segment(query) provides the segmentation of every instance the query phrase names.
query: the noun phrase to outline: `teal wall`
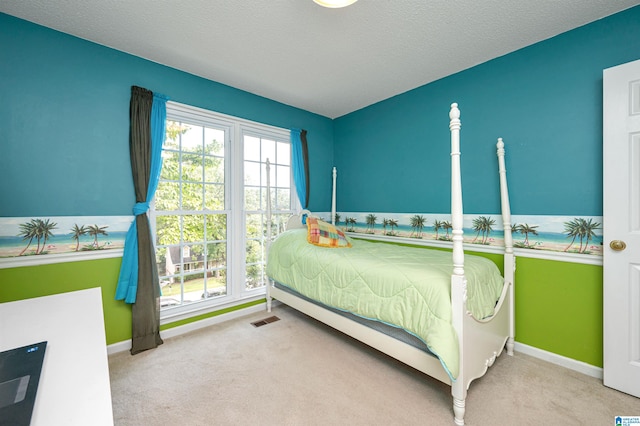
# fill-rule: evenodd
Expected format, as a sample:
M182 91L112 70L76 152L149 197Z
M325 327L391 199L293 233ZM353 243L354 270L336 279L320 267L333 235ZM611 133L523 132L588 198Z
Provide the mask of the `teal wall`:
M0 157L0 216L13 217L46 215L55 216L130 215L135 201L130 166L128 140L130 87L136 85L167 95L171 100L283 128L303 128L308 130L309 153L313 160L310 166L311 210L326 209L331 197L330 178L323 178L322 172L331 168L333 159L333 123L330 119L192 75L5 15L0 15Z
M128 107L131 84L169 95L172 100L276 126L306 128L309 132L312 210L327 211L330 204L330 166L339 167L338 204L339 211L449 213L449 103L459 102L462 112L463 186L467 213L498 213L499 206L495 151L495 138L504 137L508 148L507 159L514 214L602 215L602 69L640 58L640 6L333 120L313 114L4 15L0 16L0 216L75 215L129 215L134 201L128 154ZM516 274L517 341L597 366L602 366L602 267L520 257ZM112 300L120 260L109 259L53 265L0 269L0 303L96 286L102 287L108 343L130 339L130 308Z
M464 212L479 214L500 214L499 189L495 144L498 137L504 138L507 151L507 166L512 212L517 215L602 216L602 69L640 58L640 10L638 6L370 106L335 120L335 163L338 169L337 208L339 212L430 213L450 213L450 158L449 105L457 101L461 110L461 141ZM516 340L521 343L596 366L602 367L602 266L519 257L516 273Z
M309 152L312 159L310 166L310 209L323 210L330 204L331 188L330 174L333 158L333 123L330 119L164 66L5 15L0 15L0 217L130 215L135 201L130 167L128 137L130 88L135 85L168 95L171 100L283 128L305 128L308 132ZM25 267L0 269L0 303L95 287L102 287L107 344L116 343L131 338L131 310L129 305L113 300L120 264L120 258ZM225 311L218 311L204 316L213 316ZM163 326L169 328L182 322Z
M513 215L569 215L602 216L602 69L640 58L640 6L638 6L405 93L339 118L335 120L335 162L338 169L337 210L346 212L445 213L450 211L450 166L449 105L457 101L461 110L461 141L464 205L465 213L496 214L500 211L495 143L498 137L504 138L507 150L507 166Z

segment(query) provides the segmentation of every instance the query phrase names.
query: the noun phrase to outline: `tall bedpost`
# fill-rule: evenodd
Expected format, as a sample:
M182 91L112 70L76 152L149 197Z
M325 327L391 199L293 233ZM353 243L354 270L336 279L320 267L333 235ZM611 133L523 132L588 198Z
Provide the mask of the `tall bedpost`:
M337 175L337 171L336 167L333 167L332 174L333 183L332 184L332 197L331 218L331 223L335 226L336 208L336 187Z
M505 251L507 253L513 253L513 245L511 225L511 216L509 196L506 176L505 155L504 143L502 138L498 138L497 147L497 153L499 165L500 189L503 224L504 229Z
M453 274L462 276L464 273L463 231L463 214L460 161L460 130L461 126L460 117L460 111L456 102L451 105L450 116L451 146L451 207L452 223L453 245Z
M513 355L515 334L515 256L513 250L512 228L509 195L506 175L505 156L505 146L502 138L498 138L497 147L497 152L499 167L500 188L501 198L502 217L503 221L505 250L504 261L504 274L505 282L511 287L509 297L510 297L509 328L509 336L507 340L507 354Z
M452 103L450 113L451 149L451 205L453 244L453 269L451 281L452 324L458 336L460 360L463 360L464 346L464 317L466 313L466 280L464 273L463 228L463 213L460 160L460 130L461 126L460 113L457 103ZM454 420L457 425L464 425L465 403L467 391L464 362L460 362L459 373L456 381L452 383L452 388Z
M266 160L266 198L266 226L265 259L264 269L266 269L266 265L269 253L270 243L271 245L272 227L272 215L271 198L270 175L270 162L268 158ZM271 313L272 303L271 293L270 291L271 287L268 276L266 279L266 297L267 311ZM266 277L266 270L264 276Z

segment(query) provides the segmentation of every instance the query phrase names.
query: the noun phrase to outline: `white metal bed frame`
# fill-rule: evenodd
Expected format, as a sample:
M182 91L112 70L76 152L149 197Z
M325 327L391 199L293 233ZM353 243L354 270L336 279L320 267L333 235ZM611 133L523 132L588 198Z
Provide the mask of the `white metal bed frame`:
M514 303L514 287L515 259L512 240L509 199L504 158L505 153L503 140L498 138L497 149L505 248L504 259L504 275L505 285L493 316L482 320L476 320L466 308L466 279L464 273L463 222L460 157L460 112L456 104L452 103L450 112L452 189L453 267L451 282L452 323L459 339L460 369L457 379L453 382L442 366L438 358L414 347L275 287L269 279L267 287L267 310L271 311L272 299L276 299L424 373L451 386L453 399L454 423L464 426L465 400L470 383L475 379L483 376L506 346L508 355L513 355L515 330ZM271 241L271 213L270 196L267 196L267 238ZM335 217L335 189L336 171L333 169L332 223ZM296 215L289 220L287 227L302 227L300 217ZM270 187L269 174L267 169L267 186Z

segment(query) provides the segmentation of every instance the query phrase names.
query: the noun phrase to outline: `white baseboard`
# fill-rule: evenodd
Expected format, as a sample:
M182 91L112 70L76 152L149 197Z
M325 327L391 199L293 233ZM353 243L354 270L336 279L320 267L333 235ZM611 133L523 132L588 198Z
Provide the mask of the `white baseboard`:
M258 312L264 311L266 314L266 302L245 308L196 321L161 331L160 335L162 339L174 337L209 326L245 316ZM107 346L107 354L110 355L121 352L128 351L131 349L131 340L119 342Z
M107 355L110 355L118 353L127 351L131 349L131 342L132 341L128 340L127 341L123 341L112 344L107 346Z
M540 349L524 344L515 341L515 351L564 367L584 374L598 379L602 380L603 376L603 369L586 363L569 358Z

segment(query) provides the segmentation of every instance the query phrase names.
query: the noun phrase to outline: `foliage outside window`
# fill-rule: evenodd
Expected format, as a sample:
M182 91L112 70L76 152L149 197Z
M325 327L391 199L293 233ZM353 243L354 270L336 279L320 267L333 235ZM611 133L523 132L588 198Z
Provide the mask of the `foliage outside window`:
M266 161L269 160L270 166L271 206L274 213L272 217L273 226L272 235L276 235L283 230L286 220L291 213L291 196L292 192L291 165L291 144L287 141L280 141L270 137L262 137L258 134L253 132L245 132L243 136L244 154L244 185L246 241L246 290L263 286L266 279L264 275L265 239L267 233L266 224L266 200L267 195L266 174Z

